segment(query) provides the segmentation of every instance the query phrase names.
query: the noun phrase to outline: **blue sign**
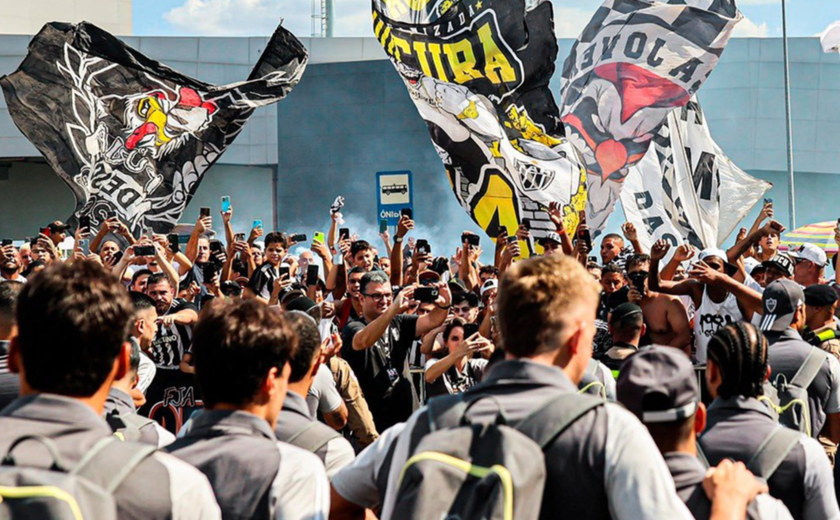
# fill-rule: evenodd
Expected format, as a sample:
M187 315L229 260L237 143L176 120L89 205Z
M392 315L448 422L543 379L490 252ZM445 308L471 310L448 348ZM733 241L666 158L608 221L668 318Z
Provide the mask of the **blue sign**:
M389 226L394 226L398 223L402 209L407 208L413 210L413 188L412 171L404 171L377 172L377 220L386 220ZM412 217L416 218L416 214Z

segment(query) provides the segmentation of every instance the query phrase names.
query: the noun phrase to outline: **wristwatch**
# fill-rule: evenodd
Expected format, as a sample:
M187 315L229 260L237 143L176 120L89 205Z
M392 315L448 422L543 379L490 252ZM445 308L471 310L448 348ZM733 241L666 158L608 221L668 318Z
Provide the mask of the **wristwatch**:
M394 241L396 243L402 243L403 241L403 237L397 236L395 236Z

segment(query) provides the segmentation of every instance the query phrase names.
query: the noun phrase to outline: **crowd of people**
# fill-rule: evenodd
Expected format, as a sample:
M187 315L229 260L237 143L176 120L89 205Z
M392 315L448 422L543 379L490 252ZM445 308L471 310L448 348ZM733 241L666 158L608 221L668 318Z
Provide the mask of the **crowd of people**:
M280 518L284 519L407 518L502 518L840 519L833 466L840 435L840 343L837 314L840 280L825 278L829 261L823 249L807 244L782 252L778 238L784 230L767 202L750 230L743 229L728 250L657 241L646 252L632 223L601 239L597 257L584 222L573 235L565 229L559 204L546 208L555 228L537 242L539 255L523 259L532 237L527 225L501 231L492 243L493 264L482 264L481 237L465 231L455 252L437 252L432 237L415 236L413 219L404 213L393 232L384 227L379 237L360 237L342 226L342 213L332 209L327 233L267 232L258 220L250 230L234 229L232 206L221 212L221 240L209 208L202 208L187 240L146 229L136 237L116 215L94 230L84 218L73 231L73 250L61 252L72 227L56 220L22 243L6 238L0 248L0 470L0 511L8 506L13 518L31 518L34 496L7 491L26 482L32 468L90 478L112 496L117 518ZM151 395L175 380L195 385L184 415L162 416Z

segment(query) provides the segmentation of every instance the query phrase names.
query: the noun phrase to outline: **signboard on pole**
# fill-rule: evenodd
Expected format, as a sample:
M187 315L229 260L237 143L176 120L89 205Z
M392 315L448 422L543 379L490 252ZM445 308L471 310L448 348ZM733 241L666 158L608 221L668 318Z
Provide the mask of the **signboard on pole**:
M400 216L400 211L405 208L413 209L413 190L412 171L403 171L377 172L377 212L379 220L386 220L389 226L394 226L398 223Z

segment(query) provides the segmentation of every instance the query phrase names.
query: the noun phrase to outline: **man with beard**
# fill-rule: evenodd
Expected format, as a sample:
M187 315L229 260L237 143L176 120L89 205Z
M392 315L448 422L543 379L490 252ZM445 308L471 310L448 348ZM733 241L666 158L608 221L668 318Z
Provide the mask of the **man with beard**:
M158 273L150 276L147 282L146 294L154 300L158 318L159 328L151 346L151 355L157 367L166 370L177 370L190 350L192 339L192 328L198 319L197 309L194 305L182 299L175 299L172 284L166 275Z
M10 245L0 249L0 283L9 281L26 282L25 278L21 276L22 266L17 249L14 246Z

